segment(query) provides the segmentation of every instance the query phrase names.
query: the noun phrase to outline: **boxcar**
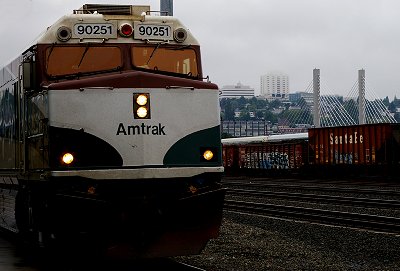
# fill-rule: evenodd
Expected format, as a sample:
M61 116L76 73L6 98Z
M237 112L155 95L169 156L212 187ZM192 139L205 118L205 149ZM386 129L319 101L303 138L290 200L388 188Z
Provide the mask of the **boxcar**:
M382 123L384 124L371 124L350 126L318 128L309 129L309 151L308 160L310 165L314 168L323 168L336 170L341 168L351 173L364 172L385 174L390 173L398 167L400 159L400 124Z
M222 139L223 149L223 158L226 174L232 174L240 172L247 172L247 174L262 172L276 173L277 172L299 170L304 164L307 158L307 133L300 133L296 134L277 135L241 138Z

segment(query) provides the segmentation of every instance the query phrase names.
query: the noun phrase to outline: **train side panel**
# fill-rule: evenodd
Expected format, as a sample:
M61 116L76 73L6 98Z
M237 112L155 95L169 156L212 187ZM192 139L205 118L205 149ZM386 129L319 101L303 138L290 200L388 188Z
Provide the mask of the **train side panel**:
M15 199L17 192L17 187L19 183L17 175L21 166L21 144L19 140L19 110L20 106L18 98L19 96L19 65L22 57L18 57L7 65L0 69L0 157L0 169L2 173L0 177L0 227L15 232L17 231L16 221L14 216L16 203Z
M17 137L18 126L17 119L17 101L19 84L18 83L20 58L17 58L9 64L1 69L0 70L0 108L1 106L0 115L0 168L3 170L13 170L19 167L17 159L17 146L18 142Z

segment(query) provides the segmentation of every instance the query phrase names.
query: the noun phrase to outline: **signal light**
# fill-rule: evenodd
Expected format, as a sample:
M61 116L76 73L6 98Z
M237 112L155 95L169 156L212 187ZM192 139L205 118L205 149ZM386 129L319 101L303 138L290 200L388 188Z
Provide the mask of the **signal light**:
M131 36L133 32L133 28L132 25L131 25L127 23L121 25L119 31L120 29L120 32L121 36L126 37L127 37Z
M134 118L137 119L149 119L151 118L150 113L150 95L147 93L143 93L139 94L134 94L133 100L134 102L133 106Z
M74 156L70 153L65 153L62 157L62 162L67 165L69 165L73 162L74 158Z

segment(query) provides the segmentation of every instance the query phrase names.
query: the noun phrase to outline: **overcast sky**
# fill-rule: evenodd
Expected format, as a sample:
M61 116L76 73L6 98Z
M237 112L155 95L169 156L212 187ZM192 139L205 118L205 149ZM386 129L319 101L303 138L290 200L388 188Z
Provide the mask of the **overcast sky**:
M238 0L174 0L174 13L193 33L202 45L203 71L212 81L220 86L240 83L254 87L258 93L260 86L260 76L272 71L279 71L289 75L290 85L290 92L305 91L312 80L312 70L318 67L321 71L321 93L334 93L347 96L357 80L358 69L366 69L367 91L375 92L381 98L388 96L392 100L394 96L400 97L400 0ZM143 4L151 5L151 10L159 10L159 0L138 0L134 1L100 0L95 1L61 0L0 0L0 65L5 64L15 57L24 49L44 30L61 16L69 13L86 3Z

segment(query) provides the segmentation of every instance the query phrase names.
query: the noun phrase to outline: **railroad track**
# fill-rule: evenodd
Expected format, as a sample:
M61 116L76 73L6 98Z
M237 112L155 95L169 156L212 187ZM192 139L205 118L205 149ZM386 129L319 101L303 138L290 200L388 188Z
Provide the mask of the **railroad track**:
M400 197L400 193L399 191L379 189L347 187L339 187L337 186L333 187L329 187L318 185L307 185L282 183L278 183L256 182L250 181L244 182L240 182L224 181L223 185L228 188L233 187L241 187L262 189L263 188L269 188L288 189L293 190L314 191L319 192L342 193L367 194L373 195L377 195L391 197Z
M235 189L231 188L227 190L227 195L248 197L246 196L268 198L298 201L315 202L325 204L337 204L351 206L357 206L375 208L386 208L390 209L395 208L400 208L400 202L397 200L391 200L371 198L350 197L333 195L329 195L307 194L295 192L267 191L254 190L242 189Z
M82 266L74 267L67 270L89 270L98 271L102 270L123 271L130 271L134 270L147 271L166 271L170 270L177 271L207 271L204 269L171 259L165 259L161 258L159 259L149 259L142 261L133 261L121 262L117 261L107 262L102 265L98 265L94 267L89 265L87 269L86 266ZM48 269L51 270L59 270L57 269Z
M400 207L400 191L393 190L365 187L349 182L344 185L334 183L330 184L320 183L316 180L311 182L299 182L295 179L224 179L223 183L228 189L224 208L228 211L307 221L323 224L337 225L355 228L366 229L384 232L400 234L400 217L392 216ZM346 211L338 210L338 207L346 207ZM373 210L375 214L367 214L368 210ZM273 204L274 200L279 200L279 204ZM356 213L350 208L356 207ZM273 202L265 203L265 199Z
M271 204L251 202L228 200L226 200L224 206L227 211L276 217L314 222L322 224L345 226L355 228L372 230L382 232L400 234L400 218L355 213L326 210L293 206Z
M117 271L128 271L132 270L151 271L165 271L169 270L180 271L207 271L204 269L181 262L181 261L170 258L161 258L159 259L155 259L151 260L151 259L146 260L142 263L137 265L129 265L128 269L124 270L126 269L116 270Z
M399 180L391 180L389 181L382 178L377 177L357 178L342 178L320 179L307 179L292 177L286 177L288 178L280 177L276 178L266 177L255 177L243 176L239 177L225 176L223 178L223 182L243 183L250 182L277 183L282 182L289 182L306 185L336 185L334 186L343 185L367 186L372 187L383 187L400 188Z
M178 265L180 269L175 269L173 270L189 271L206 271L205 269L201 269L201 268L186 264L181 262L177 262L177 266ZM169 268L168 270L170 270Z

